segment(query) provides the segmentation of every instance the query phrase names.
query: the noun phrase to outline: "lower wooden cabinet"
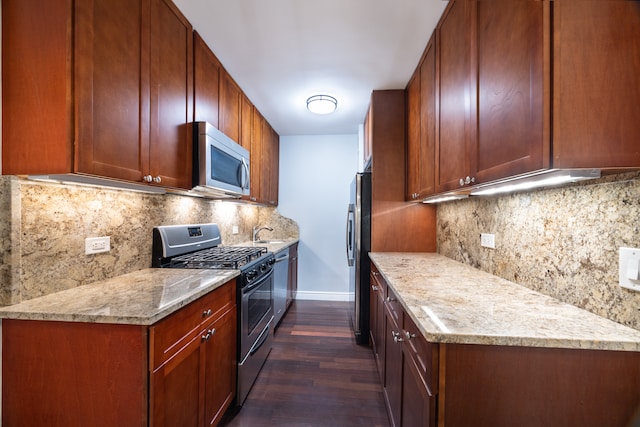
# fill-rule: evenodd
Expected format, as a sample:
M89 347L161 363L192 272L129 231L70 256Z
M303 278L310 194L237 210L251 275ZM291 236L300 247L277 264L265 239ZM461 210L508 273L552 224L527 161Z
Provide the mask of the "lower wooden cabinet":
M235 397L236 379L236 283L234 279L176 312L152 326L4 319L2 323L3 381L2 424L8 426L160 426L216 426Z
M384 301L386 293L386 283L382 280L378 280L379 272L372 263L371 267L370 284L371 288L370 297L370 340L373 350L374 356L382 384L384 381L384 368L385 346L384 338L385 328Z
M410 315L399 302L394 292L374 265L372 265L372 285L386 293L382 314L378 313L384 320L382 331L380 322L371 322L371 334L375 355L379 358L384 396L392 427L457 427L478 426L495 427L576 426L635 426L640 424L640 353L628 351L594 350L471 344L432 343L427 341ZM381 346L380 333L383 337Z

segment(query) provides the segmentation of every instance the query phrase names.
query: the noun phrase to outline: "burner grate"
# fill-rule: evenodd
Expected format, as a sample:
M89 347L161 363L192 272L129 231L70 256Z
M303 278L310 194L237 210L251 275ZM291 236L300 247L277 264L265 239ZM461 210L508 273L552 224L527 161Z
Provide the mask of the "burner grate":
M254 260L259 258L267 253L267 249L263 247L220 247L218 246L175 257L171 259L172 266L178 266L184 268L208 268L231 269L238 269L242 266Z

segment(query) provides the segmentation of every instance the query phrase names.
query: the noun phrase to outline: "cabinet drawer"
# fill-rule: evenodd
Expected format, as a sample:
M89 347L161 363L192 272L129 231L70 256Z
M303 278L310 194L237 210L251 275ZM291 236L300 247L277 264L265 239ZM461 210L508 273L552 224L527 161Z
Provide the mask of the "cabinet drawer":
M219 317L227 310L229 306L235 304L236 294L236 280L234 279L179 310L150 328L150 368L154 370L169 359L203 329L205 323L209 323Z
M405 348L405 354L411 358L427 388L428 392L432 396L437 393L438 379L438 371L437 367L438 361L438 345L427 341L424 337L411 318L405 314L403 328Z
M389 287L387 287L387 296L385 300L385 304L387 307L390 315L392 316L394 323L400 327L403 325L403 308L396 295L394 291Z
M372 290L379 292L383 299L385 298L387 291L387 286L385 281L374 264L372 262L371 267L371 275L370 273ZM373 287L374 286L377 288L373 289Z

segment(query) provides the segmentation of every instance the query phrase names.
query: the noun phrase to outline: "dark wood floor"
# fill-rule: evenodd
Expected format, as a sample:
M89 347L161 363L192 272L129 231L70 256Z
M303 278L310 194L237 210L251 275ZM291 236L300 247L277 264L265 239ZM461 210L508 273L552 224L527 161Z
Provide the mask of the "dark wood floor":
M240 411L231 418L221 422L224 427L270 427L277 426L314 427L318 426L345 427L355 426L382 427L389 426L380 383L372 353L370 348L357 345L352 335L349 320L350 303L300 300L293 303L276 332L273 348L258 378Z

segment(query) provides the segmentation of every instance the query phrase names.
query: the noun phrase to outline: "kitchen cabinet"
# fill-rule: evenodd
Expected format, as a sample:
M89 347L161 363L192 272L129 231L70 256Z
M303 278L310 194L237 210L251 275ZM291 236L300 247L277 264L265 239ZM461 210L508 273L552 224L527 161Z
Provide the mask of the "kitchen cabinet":
M236 376L236 325L235 280L167 318L150 328L151 360L152 371L150 379L151 426L197 426L217 424L235 396Z
M640 166L640 102L640 39L637 32L640 27L640 3L633 1L572 1L553 2L552 46L553 52L553 167L602 168L636 168Z
M435 37L433 35L426 48L422 58L407 87L407 177L406 200L412 200L422 199L435 193L435 159L436 93L436 58Z
M372 147L371 124L371 104L370 104L364 119L363 130L363 170L370 170L371 166L372 156Z
M251 193L248 200L271 206L277 206L278 202L279 156L279 136L262 115L257 108L253 107L252 124L251 150Z
M240 138L239 142L243 147L249 151L251 150L252 133L253 125L253 112L254 106L246 95L242 92L241 101L241 121Z
M376 306L372 305L372 322L371 335L374 343L384 343L373 347L376 360L382 361L378 366L382 381L385 401L392 427L436 426L436 389L434 385L437 381L438 357L438 345L426 341L415 324L405 312L394 291L388 286L376 267L372 264L372 300L376 298Z
M240 143L242 105L242 92L240 88L227 72L223 71L220 78L220 117L219 115L220 130L226 135L236 142Z
M223 71L222 66L217 58L198 33L194 31L194 121L205 121L217 128L219 127L220 85L220 76Z
M472 2L468 0L453 0L446 9L436 30L437 50L439 71L438 102L439 117L437 126L438 136L436 148L436 193L458 188L460 179L467 176L476 165L471 163L475 158L475 147L472 140L473 133L472 107L475 103L474 88L472 78L471 49L472 19L471 10Z
M639 130L640 107L637 102L640 85L637 58L640 54L640 41L634 36L640 23L640 16L636 2L615 1L517 2L506 0L487 2L472 0L454 0L446 9L435 31L438 75L438 119L436 123L436 193L444 192L533 172L559 168L616 170L640 167ZM407 90L410 98L409 115L415 117L417 82L412 81ZM414 122L409 128L408 144L412 148L418 129ZM414 194L415 178L409 175L408 197ZM419 156L413 148L408 159L410 166L416 163Z
M405 180L406 176L405 157L405 90L373 91L367 120L370 129L372 193L371 212L371 251L401 251L414 252L418 251L431 252L436 251L435 234L435 207L422 204L405 202Z
M289 247L289 267L288 282L286 304L287 309L296 298L298 286L298 243L295 243Z
M370 339L379 375L381 380L381 384L384 384L384 370L385 344L384 340L385 334L385 325L384 300L386 297L386 281L378 279L380 274L374 264L371 265L370 284Z
M3 399L2 420L4 425L36 425L67 426L72 425L117 426L193 426L216 425L235 397L236 375L236 283L234 279L177 311L152 326L139 325L3 319Z
M63 2L12 1L3 1L3 174L58 174L75 173L177 188L191 188L191 143L186 125L192 118L192 27L170 0L153 0L148 2L110 1ZM24 125L26 117L30 125Z

